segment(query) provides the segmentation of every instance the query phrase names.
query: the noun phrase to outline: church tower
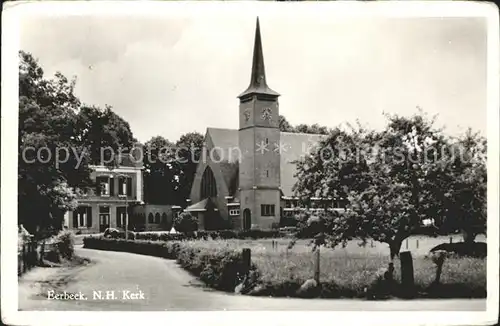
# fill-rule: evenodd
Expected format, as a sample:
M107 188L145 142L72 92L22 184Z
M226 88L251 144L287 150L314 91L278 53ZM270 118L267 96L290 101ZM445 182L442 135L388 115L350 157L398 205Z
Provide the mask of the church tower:
M241 229L257 228L262 229L270 229L274 223L279 223L280 217L280 148L279 111L278 98L280 94L268 87L266 79L259 21L257 17L255 36L253 59L250 84L246 90L238 96L240 101L239 110L239 147L242 154L239 166L239 186Z

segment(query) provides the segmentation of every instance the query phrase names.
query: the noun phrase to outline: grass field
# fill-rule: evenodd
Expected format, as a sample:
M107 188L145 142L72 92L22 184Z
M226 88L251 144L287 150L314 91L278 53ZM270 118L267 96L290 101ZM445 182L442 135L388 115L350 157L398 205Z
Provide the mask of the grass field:
M309 244L311 240L298 240L293 249L287 250L290 240L286 238L275 239L243 240L233 239L221 241L209 241L203 244L203 246L226 246L233 249L251 248L253 253L264 252L280 252L284 253L288 252L291 256L295 253L311 252L312 248ZM345 248L339 247L333 249L329 248L322 248L323 253L336 256L354 255L371 256L389 256L389 248L387 244L369 240L365 247L359 245L360 241L353 240L349 242ZM411 251L413 256L424 256L434 247L444 242L450 242L450 236L429 237L423 236L412 236L402 243L401 251ZM452 242L460 242L463 240L461 235L452 235ZM483 235L476 237L476 241L487 241ZM272 242L277 243L277 248L273 250Z
M274 239L242 240L230 239L232 240L188 241L185 245L205 251L234 250L240 250L244 248L251 248L252 261L258 269L262 280L275 296L286 295L291 290L283 288L291 286L295 288L314 276L315 257L308 240L299 240L292 249L287 249L291 239ZM377 274L381 269L387 267L389 262L389 249L386 244L369 241L365 247L358 246L359 241L352 241L344 248L320 248L320 283L336 288L330 292L331 296L340 293L344 296L354 297L363 295L365 289L376 280ZM441 287L444 293L436 294L453 297L484 296L486 285L486 259L457 257L446 259L441 276ZM421 236L408 238L408 250L412 252L414 271L415 283L420 292L426 292L433 282L436 274L436 266L431 259L426 256L430 249L439 244L450 241L450 237L441 237L433 238ZM394 277L399 283L400 279L400 266L396 259ZM462 237L457 235L452 237L453 242L462 242ZM400 251L407 250L405 241ZM477 241L485 241L484 237L478 237ZM277 246L273 248L273 241L277 242Z
M319 286L312 285L316 269L316 256L307 240L299 240L292 248L287 249L291 239L277 239L241 240L237 239L219 240L172 240L168 241L111 239L100 237L89 237L84 240L86 248L123 251L175 259L184 268L198 277L210 287L220 290L233 292L241 283L245 274L248 278L250 295L273 296L300 296L334 298L378 298L390 296L401 297L409 293L401 285L399 259L394 261L394 282L384 281L382 276L389 263L389 248L385 244L369 241L365 247L359 246L357 241L352 241L344 248L321 248L319 258ZM412 252L415 287L412 296L423 298L486 298L486 259L452 256L445 259L439 284L434 282L437 268L433 261L427 254L430 249L439 244L450 241L449 237L431 238L423 237L411 237L408 241L408 250ZM243 262L242 248L250 248L253 267L251 274ZM453 236L452 242L461 242L461 237ZM485 241L484 237L478 237L476 241ZM402 251L407 249L404 241Z

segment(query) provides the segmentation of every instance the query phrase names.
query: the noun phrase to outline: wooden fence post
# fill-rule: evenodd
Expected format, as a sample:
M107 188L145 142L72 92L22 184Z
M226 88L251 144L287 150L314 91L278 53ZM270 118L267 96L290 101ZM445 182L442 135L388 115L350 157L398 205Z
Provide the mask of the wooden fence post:
M32 242L30 241L29 243L28 241L27 252L28 268L31 269L33 265L32 262Z
M28 270L30 270L32 268L31 257L31 251L32 253L31 246L32 248L31 243L32 242L28 242L27 245L27 250L26 257Z
M450 241L450 244L453 243L453 239L450 235L450 239L449 237Z
M416 243L416 247L418 250L419 246L419 241L417 238Z
M320 278L320 250L319 245L316 249L315 254L315 265L314 278L319 286Z
M37 264L37 242L33 241L32 244L32 252L31 257L33 266L36 266Z
M22 249L22 260L23 267L22 269L24 274L27 270L26 261L26 246L23 242Z
M414 276L413 263L412 256L410 251L400 252L401 274L401 279L403 290L404 296L412 296L414 289Z
M442 273L442 269L444 261L444 258L442 261L438 262L435 281L436 284L440 283L440 278Z
M406 242L406 249L408 249L408 245L409 241L407 237Z
M243 248L242 255L243 262L244 268L246 273L248 273L251 267L251 249L247 248Z
M39 256L40 263L42 263L44 258L45 252L45 240L43 240L43 242L41 243L40 254L40 258Z

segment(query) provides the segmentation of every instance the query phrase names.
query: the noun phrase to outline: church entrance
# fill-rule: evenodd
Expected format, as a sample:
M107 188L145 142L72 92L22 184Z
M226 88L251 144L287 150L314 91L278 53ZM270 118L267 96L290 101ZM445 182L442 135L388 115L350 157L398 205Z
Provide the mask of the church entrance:
M248 208L244 210L243 215L243 229L245 230L249 230L251 227L251 213L249 209Z

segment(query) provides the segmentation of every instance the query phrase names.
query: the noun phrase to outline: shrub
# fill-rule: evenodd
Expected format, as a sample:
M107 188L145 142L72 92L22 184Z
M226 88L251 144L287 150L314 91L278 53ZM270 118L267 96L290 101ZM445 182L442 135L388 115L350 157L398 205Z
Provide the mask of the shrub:
M200 248L195 244L187 242L182 244L178 254L177 260L182 267L188 270L197 276L209 286L224 291L234 291L235 286L241 283L246 272L245 266L243 264L241 251L228 248L213 249L211 248Z
M291 249L286 247L286 241L280 239L281 245L271 248L271 240L213 240L153 241L143 240L127 241L120 239L94 238L84 238L84 247L89 248L122 251L174 259L184 268L205 282L208 286L221 290L234 292L236 286L245 283L245 268L242 264L241 249L247 247L252 249L252 268L255 277L250 281L253 286L244 286L245 291L240 292L252 295L281 296L297 296L333 298L364 298L369 297L378 298L404 295L399 292L401 280L399 261L395 259L393 280L386 272L390 261L387 255L372 253L348 253L342 249L321 249L320 282L318 287L305 287L298 291L314 274L315 257L302 239ZM450 256L443 263L440 284L435 284L436 274L436 266L431 257L415 256L413 261L416 290L419 297L453 298L486 298L486 260L478 258ZM215 234L211 232L199 232L199 237Z
M57 251L62 258L68 259L72 259L74 255L74 236L72 232L68 231L61 231L55 238L55 243L57 250Z
M141 240L166 241L187 239L210 240L248 239L263 239L278 238L287 236L290 232L289 230L279 231L281 230L257 230L244 230L240 231L232 230L225 230L207 231L205 230L197 231L191 234L162 232L161 233L155 232L139 232L135 234L135 239Z
M306 238L313 238L319 234L324 233L330 233L327 231L331 230L332 226L333 220L339 217L340 213L336 211L326 213L324 212L313 213L306 211L300 213L296 218L298 222L296 226L297 228L296 236L303 239Z
M455 243L443 243L432 248L429 252L441 251L445 251L449 253L453 253L459 256L463 256L485 258L487 255L487 244L483 242L474 242L472 243L459 242Z
M118 238L120 233L121 232L117 229L111 228L107 228L104 232L103 236L105 237Z
M141 240L129 241L118 239L112 239L100 237L87 237L83 239L85 248L106 250L123 251L167 258L172 259L176 259L182 267L197 276L209 286L224 291L234 291L235 286L241 282L245 271L245 267L242 262L241 251L228 248L222 248L214 250L211 248L200 248L194 241L180 242L173 241L167 242L153 242ZM256 270L253 265L252 270Z
M196 218L192 216L189 212L183 212L177 216L174 220L174 226L177 231L189 234L192 233L198 229L198 222Z
M130 231L127 231L129 241L130 240L135 240L135 232L128 230ZM115 237L121 239L125 239L125 231L119 231L118 235Z

